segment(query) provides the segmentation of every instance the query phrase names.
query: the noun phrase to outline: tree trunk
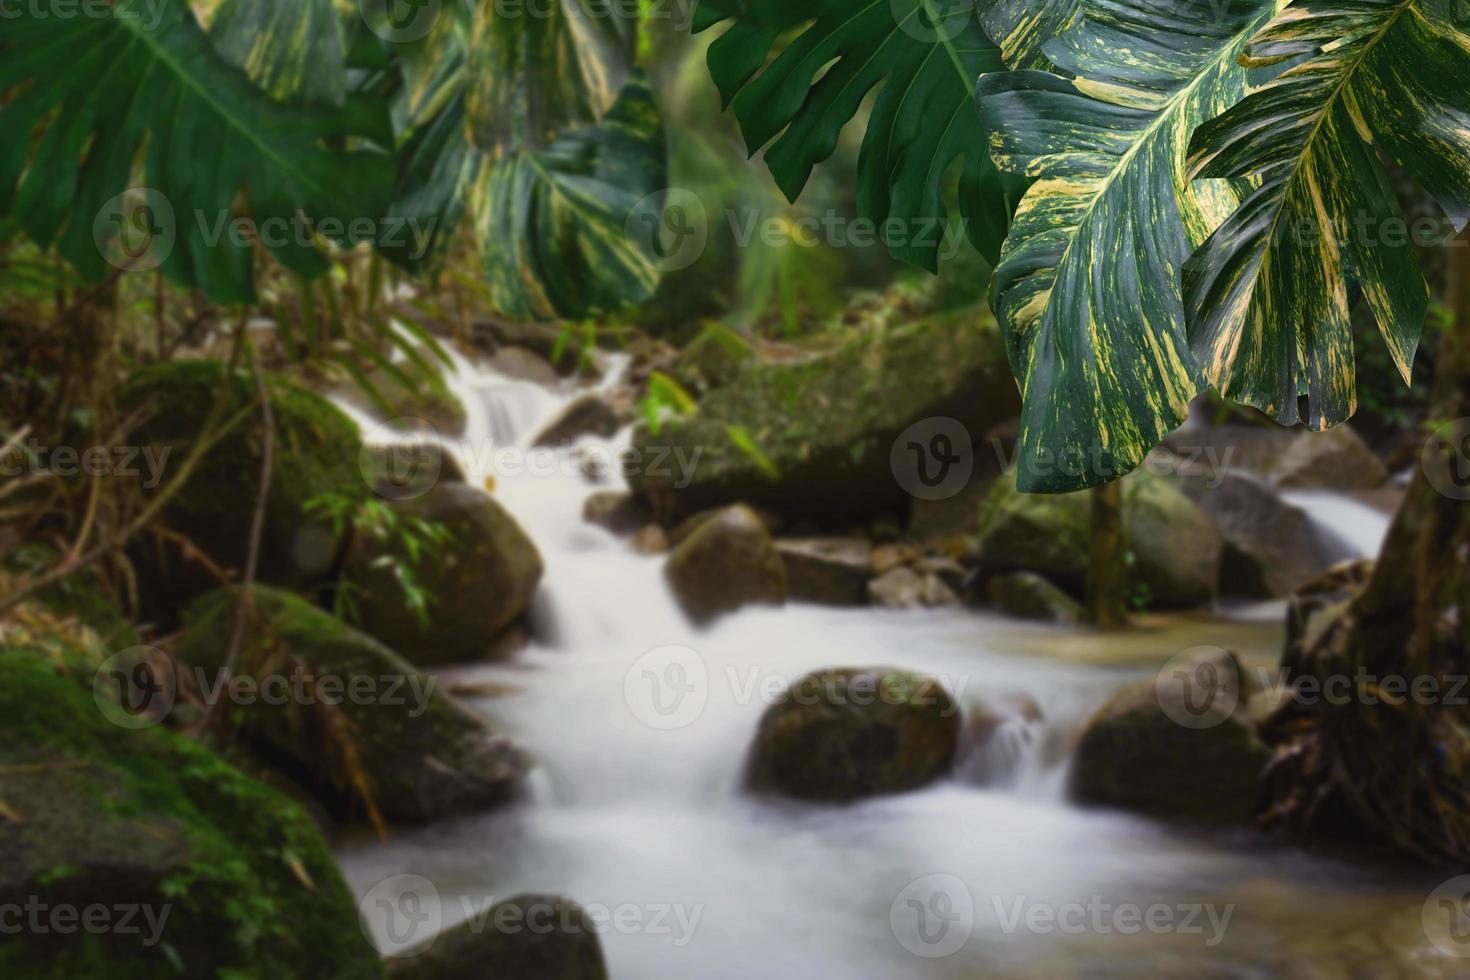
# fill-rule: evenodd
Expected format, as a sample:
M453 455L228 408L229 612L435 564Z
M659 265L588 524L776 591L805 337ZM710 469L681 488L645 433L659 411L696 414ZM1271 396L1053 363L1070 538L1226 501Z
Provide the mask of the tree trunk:
M1126 620L1124 597L1124 582L1125 570L1121 480L1115 480L1092 489L1090 557L1086 591L1087 614L1093 624L1105 627L1122 625Z
M1266 736L1278 746L1268 787L1266 821L1310 832L1332 819L1331 809L1346 804L1369 831L1429 860L1464 866L1470 859L1470 686L1463 681L1470 668L1470 240L1462 239L1451 249L1449 298L1454 319L1442 337L1430 415L1432 429L1423 456L1373 572L1362 592L1311 641L1300 668L1324 685L1329 677L1347 675L1349 698L1288 699L1266 726ZM1390 678L1403 678L1409 692L1407 697L1384 688Z

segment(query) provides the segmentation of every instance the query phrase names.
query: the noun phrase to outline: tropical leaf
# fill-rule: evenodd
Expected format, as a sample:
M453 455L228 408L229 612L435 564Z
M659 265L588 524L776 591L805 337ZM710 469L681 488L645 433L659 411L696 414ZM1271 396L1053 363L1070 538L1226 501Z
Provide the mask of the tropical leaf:
M285 103L337 107L343 104L347 91L346 58L347 45L342 17L331 0L195 0L193 5L217 50L226 61L246 71L256 84L277 100Z
M497 308L509 316L536 318L574 317L615 310L652 295L660 274L653 255L627 227L640 202L666 186L665 144L657 110L647 85L635 78L598 125L564 135L542 151L518 150L486 168L477 192L476 212L490 295Z
M469 70L472 82L468 95L467 110L474 145L494 159L522 147L539 150L563 133L595 124L609 111L629 78L637 43L637 6L618 0L549 0L541 5L507 5L504 0L482 0L470 47Z
M999 44L1005 64L1016 69L1030 68L1047 69L1053 67L1042 49L1047 43L1069 31L1080 19L1083 0L979 0L981 20L987 32Z
M1209 379L1225 396L1255 406L1285 425L1299 421L1299 396L1307 396L1306 424L1318 429L1347 419L1357 406L1350 310L1356 293L1365 297L1399 370L1407 383L1429 298L1403 215L1374 146L1394 160L1443 206L1458 230L1470 217L1470 34L1452 21L1454 0L1297 0L1252 40L1244 61L1263 67L1307 56L1194 134L1188 172L1195 178L1258 178L1259 186L1197 252L1185 270L1190 342Z
M944 176L960 159L960 214L970 240L993 262L999 250L1011 209L1024 184L996 173L986 153L985 135L973 109L973 83L978 74L1002 68L999 52L980 27L972 0L872 0L856 5L848 0L701 0L694 28L699 31L728 20L732 26L709 47L709 68L727 106L732 104L751 155L770 142L764 158L781 191L794 203L815 165L832 155L842 129L857 113L869 91L882 86L868 121L858 166L858 212L885 232L885 242L896 257L935 272L948 214L943 200ZM766 63L777 42L799 30L782 51Z
M1130 471L1182 419L1204 380L1188 348L1180 281L1182 264L1237 202L1228 184L1192 189L1184 174L1187 140L1194 127L1242 97L1251 73L1235 60L1251 35L1276 10L1273 0L1083 0L1083 17L1070 31L1044 45L1047 58L1074 78L1029 70L983 75L977 88L980 108L997 165L1036 179L1019 206L995 276L993 306L1005 329L1011 364L1023 396L1017 484L1024 491L1067 492L1110 480Z
M0 30L0 130L12 136L0 148L0 212L15 215L40 245L55 245L85 278L97 281L108 271L105 254L124 224L143 215L149 242L159 247L164 272L177 284L200 289L217 302L252 300L252 244L225 230L240 201L257 229L279 231L262 242L285 267L309 277L326 270L327 262L307 235L293 233L302 214L322 228L332 218L350 243L354 218L382 214L392 179L392 159L371 149L327 149L354 136L390 146L387 114L367 100L348 96L342 109L285 108L254 87L245 73L220 59L184 0L121 0L104 16L77 16L71 0L4 0ZM140 150L146 209L124 203Z

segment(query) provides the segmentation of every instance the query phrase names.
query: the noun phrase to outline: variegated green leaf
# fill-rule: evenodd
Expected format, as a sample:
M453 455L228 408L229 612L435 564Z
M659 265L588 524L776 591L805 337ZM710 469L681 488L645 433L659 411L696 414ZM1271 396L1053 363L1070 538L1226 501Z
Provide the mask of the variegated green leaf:
M1180 282L1182 264L1237 201L1227 186L1191 187L1183 172L1189 135L1195 126L1241 98L1251 74L1236 61L1248 38L1276 9L1272 0L1083 0L1081 22L1044 46L1048 59L1075 78L1028 70L986 75L979 80L978 100L997 165L1036 179L1019 206L995 276L993 305L1005 329L1012 367L1024 396L1017 480L1025 491L1064 492L1102 483L1128 472L1186 416L1188 402L1202 388L1202 376L1188 349Z
M637 7L622 0L548 0L541 4L518 4L497 0L481 0L471 44L469 69L472 82L467 103L473 143L494 159L522 147L536 151L564 132L596 124L611 107L629 77L637 42Z
M301 215L318 222L331 218L342 242L356 242L354 219L382 214L392 181L391 159L370 149L334 149L350 142L386 146L392 142L386 111L372 101L349 95L340 109L286 108L276 103L215 51L185 0L120 0L103 16L80 16L70 0L0 0L0 130L11 138L0 142L0 214L14 215L41 246L53 245L87 278L98 281L108 270L103 251L117 241L125 223L146 222L147 246L156 247L167 277L223 303L251 300L253 246L245 236L229 234L229 223L244 210L274 258L307 277L324 272L328 264L308 235L296 233ZM142 204L129 204L122 195L137 182L145 185Z
M638 237L627 233L627 224L638 202L666 187L665 146L657 109L645 83L634 79L598 125L564 135L542 151L518 150L487 167L477 192L476 209L489 289L496 306L507 315L530 318L572 317L616 310L651 295L659 279L655 260Z
M727 104L732 104L751 154L768 144L764 158L783 194L795 202L816 164L830 157L844 128L873 89L881 87L869 118L858 166L859 213L884 231L884 240L897 258L935 271L948 214L942 196L944 174L960 159L960 214L971 242L994 262L1022 181L997 174L986 153L985 136L972 104L974 78L1002 67L999 52L979 25L972 0L700 0L696 31L729 20L729 29L711 44L708 57L711 73ZM779 40L790 35L790 43L767 63Z
M1210 380L1227 397L1253 405L1286 425L1299 421L1299 395L1307 396L1306 423L1317 429L1343 421L1354 412L1356 393L1350 308L1359 291L1376 316L1388 348L1407 381L1429 297L1399 205L1374 147L1388 154L1441 203L1457 228L1470 217L1470 33L1454 20L1456 0L1297 0L1250 42L1245 61L1257 66L1308 56L1218 118L1199 128L1191 145L1190 175L1202 178L1258 177L1261 185L1197 252L1185 271L1191 343Z
M982 22L987 32L999 44L1005 64L1015 69L1028 68L1048 69L1052 67L1043 51L1044 45L1074 27L1081 17L1082 0L979 0Z
M333 0L194 0L194 6L216 49L226 61L242 69L273 98L289 104L341 106L346 94L346 44L342 13L335 8Z

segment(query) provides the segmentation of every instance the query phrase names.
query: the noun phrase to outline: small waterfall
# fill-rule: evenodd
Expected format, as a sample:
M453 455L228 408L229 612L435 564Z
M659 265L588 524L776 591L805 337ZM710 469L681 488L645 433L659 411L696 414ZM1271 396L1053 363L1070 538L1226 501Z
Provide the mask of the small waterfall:
M1342 493L1322 490L1282 491L1283 500L1303 510L1314 523L1324 541L1337 553L1340 559L1361 558L1376 558L1380 552L1392 518L1378 509Z

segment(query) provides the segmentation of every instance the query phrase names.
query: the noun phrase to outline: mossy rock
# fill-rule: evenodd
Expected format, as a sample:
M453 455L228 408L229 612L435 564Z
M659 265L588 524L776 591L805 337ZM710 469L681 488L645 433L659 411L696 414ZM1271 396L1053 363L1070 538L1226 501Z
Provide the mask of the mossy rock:
M564 897L548 895L520 895L494 905L487 913L482 930L467 922L437 935L425 945L389 960L389 977L400 980L607 980L607 969L595 927L581 907Z
M1004 343L995 322L972 310L918 322L890 331L857 334L834 349L770 364L753 358L738 365L729 382L707 393L693 415L665 423L656 434L645 423L635 430L632 444L643 464L629 479L634 489L648 500L663 524L709 507L741 501L828 528L845 526L884 512L906 513L909 498L891 470L890 457L895 440L910 424L936 416L953 417L967 428L981 453L983 433L1018 412L1018 396L1007 362ZM760 454L741 448L729 433L742 428ZM693 460L692 473L677 463Z
M787 578L782 558L761 518L748 507L736 506L723 509L706 517L675 546L665 566L665 576L676 598L691 618L705 624L721 615L751 604L783 605L787 597Z
M1044 577L1033 572L1016 572L993 577L986 585L988 598L999 611L1018 618L1057 623L1075 623L1083 619L1083 609L1078 602Z
M377 396L376 400L357 383L343 384L335 390L348 404L372 416L386 415L386 421L394 423L393 429L404 432L435 432L441 435L458 436L463 434L467 421L467 412L462 402L449 390L437 387L413 368L403 371L414 384L406 387L400 377L378 368L366 372L364 376Z
M936 680L892 668L823 670L800 678L762 716L751 755L748 780L750 788L812 801L839 802L918 789L949 772L960 729L959 709L951 696Z
M89 567L73 573L37 593L34 599L57 616L73 619L94 633L98 650L115 651L136 645L139 641L137 629L116 598L106 590L103 580ZM7 572L38 576L55 567L59 560L57 551L49 545L32 542L15 547L6 557L4 564Z
M34 651L4 647L0 652L0 795L8 813L0 822L0 904L38 902L49 908L136 905L152 911L152 919L139 912L129 924L140 931L109 930L23 931L0 942L0 975L42 980L104 976L121 980L306 976L352 980L383 977L383 967L359 927L357 906L316 827L292 801L226 764L206 748L162 729L124 730L108 723L84 688Z
M1201 690L1145 679L1123 688L1091 719L1079 743L1072 762L1071 795L1079 802L1119 807L1162 818L1214 824L1244 824L1253 818L1260 791L1259 778L1271 753L1257 735L1249 708L1250 691L1232 657L1223 659L1219 669L1235 669L1228 697L1206 702Z
M418 497L389 503L401 520L414 519L440 526L447 532L445 542L426 545L415 558L399 535L382 541L360 532L355 536L342 574L364 630L418 665L442 665L481 659L494 645L495 638L528 610L545 569L535 544L510 514L490 494L463 483L439 483ZM400 568L411 567L414 584L428 594L428 605L422 617L411 605L399 577Z
M174 361L143 368L123 383L118 400L125 411L149 408L152 412L134 436L139 442L169 452L166 481L184 463L220 390L226 391L225 419L244 411L245 416L206 453L187 483L164 509L163 524L187 538L219 567L244 568L261 467L264 431L258 408L251 407L258 391L249 370L228 371L216 361ZM352 500L365 499L370 489L359 468L360 431L348 417L324 398L280 376L267 379L275 432L271 475L256 581L298 589L310 588L335 572L343 542L326 519L307 516L308 502L326 494ZM171 626L186 603L217 584L200 564L183 561L177 544L145 537L131 552L140 572L140 593L148 614Z
M1223 543L1220 533L1206 514L1166 480L1142 469L1123 477L1123 538L1130 562L1125 579L1131 591L1146 604L1166 608L1186 608L1209 603L1216 594ZM1031 494L1018 492L1013 469L997 479L981 507L978 540L979 561L988 572L1030 571L1041 574L1075 595L1081 595L1089 562L1092 501L1089 491L1065 494Z
M416 822L485 809L511 797L529 764L521 749L385 646L290 592L258 586L251 590L250 611L234 674L257 681L268 676L286 676L289 690L317 690L320 698L257 698L250 704L225 703L235 724L267 754L340 813L367 788L381 813L391 821ZM226 654L239 590L219 589L196 602L186 614L187 634L176 654L182 665L203 672L204 686L214 686ZM367 694L348 696L356 684Z

